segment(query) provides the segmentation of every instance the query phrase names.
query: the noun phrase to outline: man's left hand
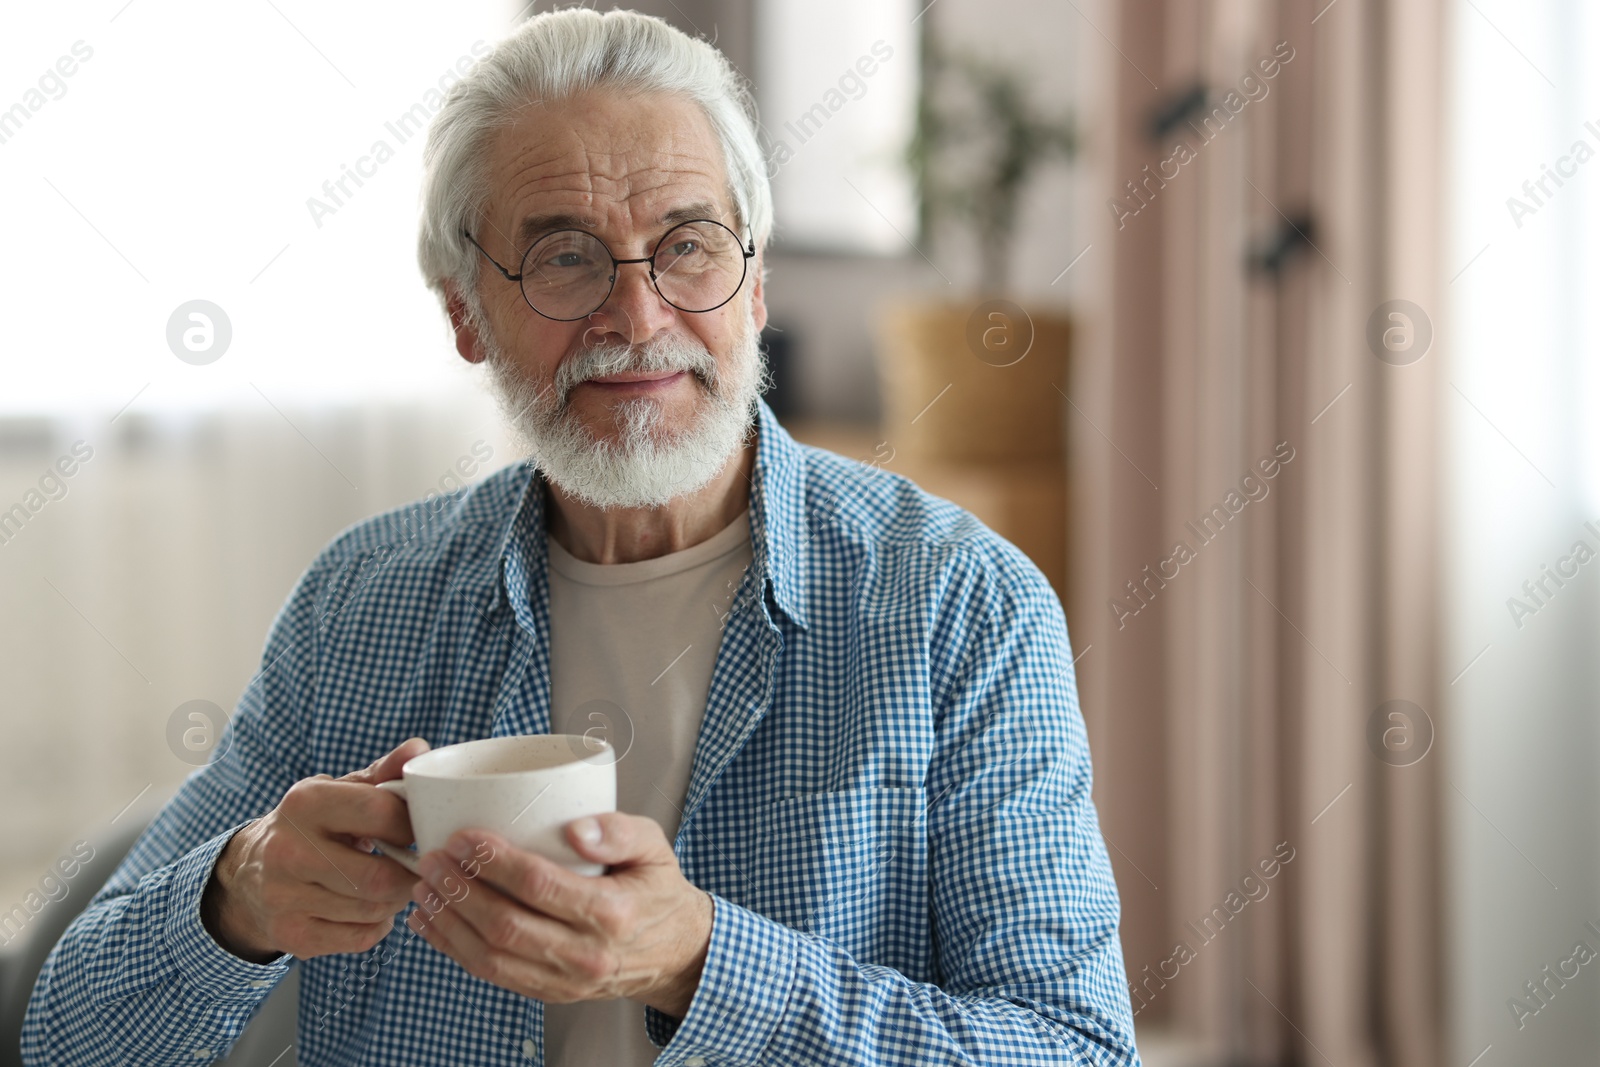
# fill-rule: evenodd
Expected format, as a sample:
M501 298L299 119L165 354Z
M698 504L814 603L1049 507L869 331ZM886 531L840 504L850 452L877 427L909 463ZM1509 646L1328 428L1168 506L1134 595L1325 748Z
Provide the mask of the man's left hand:
M610 866L602 877L577 874L542 856L514 848L505 839L487 831L463 830L452 836L444 849L423 856L414 898L421 904L408 919L408 925L474 976L549 1004L627 997L681 1020L695 995L710 940L714 912L711 896L686 880L660 824L648 817L615 812L592 817L602 831L599 843L589 844L576 833L585 819L574 820L564 828L566 838L582 858Z

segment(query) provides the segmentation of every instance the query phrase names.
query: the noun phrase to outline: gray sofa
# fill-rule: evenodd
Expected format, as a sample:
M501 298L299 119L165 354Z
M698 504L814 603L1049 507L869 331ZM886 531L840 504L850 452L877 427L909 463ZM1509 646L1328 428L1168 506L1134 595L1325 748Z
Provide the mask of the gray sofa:
M94 841L96 859L104 857L107 862L86 866L73 883L72 893L41 911L19 942L0 953L0 1067L21 1067L20 1038L23 1019L35 980L47 956L77 914L121 862L158 809L147 806L119 816L120 827ZM296 1067L295 1043L299 979L299 968L294 966L257 1012L226 1058L218 1062L232 1067Z

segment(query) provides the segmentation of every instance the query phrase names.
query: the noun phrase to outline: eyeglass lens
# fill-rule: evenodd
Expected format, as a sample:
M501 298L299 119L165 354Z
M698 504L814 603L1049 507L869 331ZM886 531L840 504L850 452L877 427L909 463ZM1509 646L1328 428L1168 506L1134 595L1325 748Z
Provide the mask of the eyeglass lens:
M684 223L669 231L658 245L652 260L656 288L664 300L681 310L692 312L709 311L729 301L743 282L746 261L736 235L720 224L704 220ZM594 312L605 302L615 280L612 257L599 239L583 231L563 230L544 236L529 249L522 264L522 287L526 300L536 311L553 319L577 319Z

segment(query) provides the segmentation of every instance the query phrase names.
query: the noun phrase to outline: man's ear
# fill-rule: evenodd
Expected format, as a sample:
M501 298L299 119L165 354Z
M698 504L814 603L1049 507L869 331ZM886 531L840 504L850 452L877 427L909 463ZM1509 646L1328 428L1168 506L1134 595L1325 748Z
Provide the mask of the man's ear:
M762 276L764 256L764 250L759 252L751 261L751 269L754 275L754 285L751 298L752 302L751 309L757 334L763 330L767 323L767 311L764 300L764 285Z
M455 338L456 349L463 359L469 363L475 364L483 362L487 355L487 350L481 343L476 329L468 323L466 304L454 282L445 282L447 308Z

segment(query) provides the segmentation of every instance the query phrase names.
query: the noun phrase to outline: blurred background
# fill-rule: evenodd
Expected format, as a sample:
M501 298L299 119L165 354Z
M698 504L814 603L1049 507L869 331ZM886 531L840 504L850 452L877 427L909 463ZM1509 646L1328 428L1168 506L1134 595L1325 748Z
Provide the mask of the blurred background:
M1572 0L641 0L636 6L720 46L756 87L777 203L766 338L779 385L766 398L796 437L905 475L966 507L1033 557L1064 599L1095 761L1097 805L1123 899L1122 938L1145 1063L1474 1066L1592 1064L1600 1044L1600 790L1595 786L1600 494L1600 379L1590 315L1600 224L1600 12ZM204 761L258 661L266 630L301 570L340 529L380 510L469 483L516 459L477 372L460 361L414 259L422 131L444 88L531 7L491 0L434 4L100 0L10 5L0 49L0 196L6 206L0 394L0 962L14 1005L24 956L110 873L116 847ZM52 877L59 859L89 851L75 880Z

